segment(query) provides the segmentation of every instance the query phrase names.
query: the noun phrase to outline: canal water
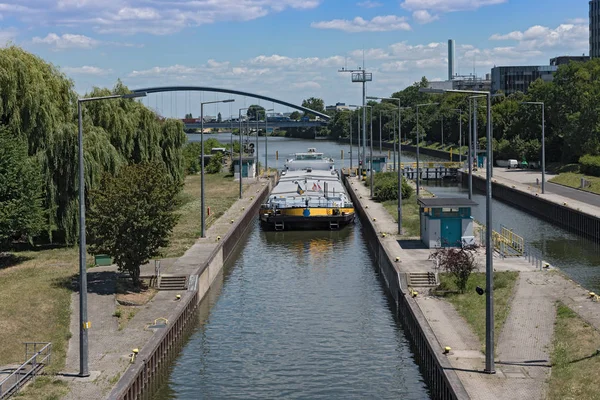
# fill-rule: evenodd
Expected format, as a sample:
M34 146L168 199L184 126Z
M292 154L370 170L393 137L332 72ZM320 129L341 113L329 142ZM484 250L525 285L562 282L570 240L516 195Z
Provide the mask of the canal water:
M280 137L269 137L267 145L268 153L267 161L269 167L280 169L282 168L287 158L291 158L294 153L299 152L305 152L312 147L334 159L338 168L350 166L350 148L349 144L342 144L335 141L325 140L315 140L299 139ZM224 132L217 134L204 134L205 140L209 138L214 138L225 144L230 143L232 136L234 141L240 140L238 135L232 135L228 132ZM259 161L263 166L265 161L264 155L265 143L265 137L259 137L258 147L259 151ZM416 159L414 153L402 152L402 162L414 162ZM358 167L358 150L354 142L352 158L352 166ZM200 142L200 134L188 134L188 141L193 142ZM431 160L435 160L435 158L421 155L422 161ZM379 147L375 145L373 151L374 156L379 154ZM251 135L250 142L256 144L256 137ZM344 160L341 160L341 152L344 151ZM384 149L382 154L388 155L388 151ZM366 151L367 156L371 153L368 147Z
M600 292L600 247L592 241L574 234L568 231L494 199L492 199L493 230L500 231L502 224L524 238L526 242L542 252L544 260L557 267L585 288L596 292ZM440 197L457 196L468 196L468 190L455 184L431 181L423 183L426 189ZM473 192L473 200L479 204L472 210L474 219L485 224L485 193Z
M499 231L501 224L513 230L519 235L524 237L527 243L541 251L545 261L561 269L571 278L586 288L595 292L600 292L600 246L591 241L533 216L499 201L493 199L492 204L494 229ZM335 159L338 165L349 166L349 161L348 157L349 145L331 141L294 139L275 137L269 137L268 141L269 157L269 165L275 166L275 151L279 150L279 160L276 164L281 168L286 157L297 151L304 151L309 147L314 147ZM468 191L455 183L424 181L426 189L439 196L467 196ZM477 221L485 222L485 193L474 193L474 200L480 205L473 209L474 217ZM402 162L414 162L416 157L414 153L402 152ZM214 137L222 141L230 140L229 132L215 135L205 135L205 137ZM259 137L259 147L261 153L264 149L264 137ZM353 153L353 165L357 165L357 152L355 147ZM338 162L342 149L346 158L343 163ZM199 141L199 135L189 135L190 141ZM423 161L436 159L421 155ZM377 145L374 149L374 154L378 153Z
M165 384L154 398L158 400L171 399L342 399L356 398L399 399L428 399L428 391L411 352L409 343L387 297L363 238L360 223L337 232L264 232L255 221L236 258L224 268L222 288L203 301L197 328L174 363Z

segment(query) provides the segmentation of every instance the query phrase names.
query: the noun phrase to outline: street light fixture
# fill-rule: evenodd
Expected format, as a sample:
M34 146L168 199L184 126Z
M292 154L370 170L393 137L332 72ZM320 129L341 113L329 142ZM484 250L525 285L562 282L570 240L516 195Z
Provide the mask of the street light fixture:
M370 140L369 138L370 144L370 159L369 163L370 179L370 197L373 198L373 159L372 161L373 155L373 131L372 127L373 115L373 106L369 105L364 106L371 109L370 110Z
M417 173L416 182L416 193L418 198L420 192L420 173L419 150L420 146L419 123L419 107L431 106L435 105L439 105L439 103L425 103L416 105L416 124L417 136L416 159L416 175Z
M362 133L363 137L362 144L363 148L362 155L362 167L358 169L361 177L362 175L362 170L366 164L366 110L365 106L366 90L366 82L372 81L372 73L367 73L363 65L363 68L353 69L347 69L343 68L337 71L340 72L350 72L352 76L352 82L357 82L362 83L362 108L363 114ZM359 133L360 136L360 130ZM360 156L360 150L359 153Z
M272 111L274 111L273 107L272 109L266 109L265 112L265 170L268 175L268 161L267 157L268 153L268 119L267 112ZM258 158L258 153L257 155L257 160Z
M421 88L418 92L427 93L460 93L472 95L485 95L487 102L487 136L486 201L486 274L486 343L485 366L484 373L495 374L494 355L494 325L493 302L493 263L492 240L492 209L491 205L492 194L491 171L492 147L491 103L492 92L486 92L466 90L446 89L437 89Z
M459 161L462 162L462 109L453 109L449 110L452 111L459 112Z
M398 177L397 189L398 203L397 207L398 217L398 234L402 234L402 195L401 188L402 178L401 145L401 113L403 110L410 109L410 107L401 107L401 102L399 98L380 97L368 96L367 99L397 101L398 103L398 126L399 130L398 137L398 144L399 148L398 155L398 169L397 167ZM395 143L394 145L394 152L395 150Z
M542 177L541 188L542 194L545 194L545 102L521 102L521 104L532 105L541 105L542 115Z
M85 202L85 185L84 162L83 139L82 104L88 102L112 99L129 99L147 96L147 92L138 92L120 95L114 95L86 98L78 98L77 102L78 112L78 156L79 166L78 170L79 176L79 276L80 324L79 323L80 338L79 346L80 360L80 368L79 377L86 377L90 376L88 362L88 330L92 324L88 321L87 308L87 281L86 258L86 233Z
M242 116L241 112L245 110L248 110L248 108L240 108L239 111L239 119L238 117L239 125L239 179L239 198L242 199L242 152L243 154L242 140L243 136L242 131Z
M205 238L205 186L205 181L204 177L205 173L204 152L204 143L203 139L204 131L203 108L206 104L224 103L228 103L236 101L233 99L225 99L227 100L222 100L203 102L200 103L201 107L200 119L201 123L201 181L201 238Z
M352 161L353 157L352 142L352 113L350 115L349 122L349 126L350 146L350 171L352 171L352 166L353 168ZM349 108L351 107L356 109L360 107L357 105L350 105L348 106ZM357 130L358 134L360 133L360 130Z

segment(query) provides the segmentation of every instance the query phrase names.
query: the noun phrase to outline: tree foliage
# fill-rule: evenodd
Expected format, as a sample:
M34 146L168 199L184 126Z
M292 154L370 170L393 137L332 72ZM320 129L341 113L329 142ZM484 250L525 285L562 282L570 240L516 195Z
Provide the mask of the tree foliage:
M395 172L386 172L382 173L378 173L373 176L373 191L374 197L377 201L398 200L398 174ZM402 177L401 192L402 199L406 199L411 197L413 193L413 188L409 185L404 177ZM370 183L368 179L366 183Z
M174 212L176 205L175 199L182 186L181 183L170 178L164 165L158 162L148 162L122 167L116 175L105 174L99 187L90 192L90 206L87 217L90 240L90 254L108 254L114 259L120 270L129 274L135 285L139 284L140 266L159 254L160 248L167 246L170 233L177 222L177 216Z
M0 49L0 125L5 126L11 136L26 143L28 156L36 161L42 177L44 221L43 230L50 240L57 238L71 244L76 241L78 232L78 134L77 95L70 80L54 66L15 46ZM162 165L173 181L182 181L184 173L184 163L182 149L186 139L181 121L159 119L156 114L133 99L113 99L82 104L86 190L95 189L105 173L114 174L121 166L145 162L155 162ZM86 97L128 93L130 91L118 81L113 90L94 88Z
M5 127L0 126L0 253L14 239L26 237L30 239L40 231L43 225L41 174L36 159L27 156L27 143L22 138L14 139Z
M247 117L251 120L264 120L265 116L265 108L259 105L258 105L252 104L254 105L250 105L247 111Z
M324 113L325 112L325 108L323 99L312 97L308 99L303 100L302 105L302 106L318 112ZM305 112L304 115L306 115L311 114Z
M476 247L474 246L467 246L460 248L439 248L429 256L429 259L436 260L441 268L453 275L456 284L460 292L463 294L467 286L468 280L472 272L476 271L478 267L475 257Z
M301 113L298 111L293 111L290 115L290 119L293 120L298 120L302 117L302 113Z

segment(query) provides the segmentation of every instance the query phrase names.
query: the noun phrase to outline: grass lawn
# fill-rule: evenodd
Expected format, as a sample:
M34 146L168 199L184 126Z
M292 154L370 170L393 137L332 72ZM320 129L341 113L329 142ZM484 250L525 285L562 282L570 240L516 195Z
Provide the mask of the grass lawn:
M169 246L163 252L163 257L168 258L182 256L187 249L191 247L200 236L201 231L200 214L201 203L200 198L200 175L190 175L185 178L185 186L179 197L181 204L177 212L180 216L179 222L174 229ZM205 181L206 192L205 201L206 207L210 209L210 215L206 219L206 228L208 229L214 221L224 214L239 197L239 183L226 173L218 174L205 174Z
M453 276L447 273L441 273L440 278L441 284L439 288L440 291L449 291L443 296L454 305L460 315L466 320L480 340L483 346L485 342L485 306L486 304L485 295L481 296L476 293L475 289L477 286L485 288L485 273L474 273L470 276L465 293L461 294L450 292L457 291ZM510 301L513 295L514 286L518 276L518 272L507 271L505 272L494 272L494 319L495 325L494 330L497 338L501 331L510 309Z
M75 278L78 270L78 247L64 247L49 249L38 248L33 251L21 251L0 256L0 331L0 366L24 362L24 341L52 342L52 362L45 372L51 374L64 370L68 341L71 335L69 331L70 317L71 280ZM170 245L164 252L165 257L176 257L182 255L185 251L200 236L200 176L187 176L181 198L181 205L178 211L181 217L173 232ZM206 175L206 205L211 207L211 215L207 220L207 227L228 209L238 197L238 184L224 174ZM66 385L60 381L50 377L43 377L27 387L20 396L24 398L39 399L61 398L66 392ZM87 255L88 265L93 262L93 256Z
M402 227L404 232L403 236L412 237L421 235L420 234L419 207L415 193L411 197L402 201L402 210L403 218ZM397 223L398 218L397 205L397 200L390 200L383 202L384 207Z
M551 182L575 188L580 188L581 178L584 178L590 182L592 185L581 189L590 192L600 194L600 177L588 176L580 173L574 172L563 172L549 180Z
M600 368L600 333L584 321L575 313L563 304L559 303L557 309L557 317L555 326L552 355L552 368L549 385L549 399L600 399L600 380L598 380L598 372Z

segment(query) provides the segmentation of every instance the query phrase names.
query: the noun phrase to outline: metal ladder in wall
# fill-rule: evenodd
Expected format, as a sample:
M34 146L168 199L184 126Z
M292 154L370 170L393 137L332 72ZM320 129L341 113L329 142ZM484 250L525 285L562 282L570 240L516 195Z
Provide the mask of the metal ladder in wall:
M275 229L276 231L280 231L285 229L284 222L282 221L277 221L274 223Z
M339 229L339 223L336 221L330 221L329 226L331 231L332 230Z

